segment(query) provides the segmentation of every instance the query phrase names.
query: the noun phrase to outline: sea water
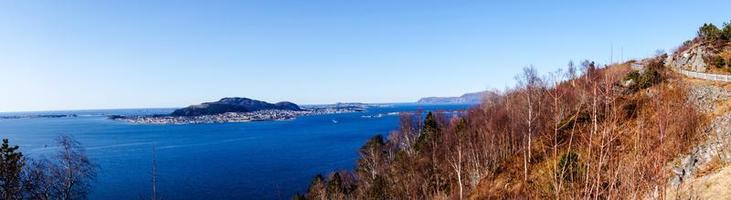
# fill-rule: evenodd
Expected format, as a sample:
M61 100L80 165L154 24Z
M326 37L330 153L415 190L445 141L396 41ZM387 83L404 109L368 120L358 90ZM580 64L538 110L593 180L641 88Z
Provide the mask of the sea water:
M365 112L297 117L293 120L214 124L164 125L142 125L110 120L104 116L115 114L158 114L169 113L173 109L138 109L77 111L30 113L4 113L3 115L66 114L76 114L78 117L49 118L0 119L0 137L9 139L13 145L19 145L22 152L28 157L35 159L52 156L55 151L54 139L61 134L72 135L84 146L89 157L98 167L98 174L92 185L90 199L149 199L151 189L153 148L155 148L158 196L163 199L288 199L297 193L304 192L314 176L338 170L352 170L358 157L358 150L368 139L377 134L386 134L398 128L398 112L441 110L448 111L466 109L469 105L429 105L396 104L372 108Z

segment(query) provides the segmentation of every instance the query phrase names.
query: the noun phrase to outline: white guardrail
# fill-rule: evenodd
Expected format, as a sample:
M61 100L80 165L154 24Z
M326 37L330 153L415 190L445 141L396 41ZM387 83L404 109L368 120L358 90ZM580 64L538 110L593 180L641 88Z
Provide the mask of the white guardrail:
M731 82L731 75L727 75L713 74L698 72L690 71L678 68L672 67L670 67L672 70L687 76L689 77L707 80L716 81L727 82ZM641 70L644 66L638 63L634 63L630 66L635 70Z
M731 75L727 75L713 74L705 73L690 71L682 69L675 68L674 70L680 73L690 77L714 81L731 82Z

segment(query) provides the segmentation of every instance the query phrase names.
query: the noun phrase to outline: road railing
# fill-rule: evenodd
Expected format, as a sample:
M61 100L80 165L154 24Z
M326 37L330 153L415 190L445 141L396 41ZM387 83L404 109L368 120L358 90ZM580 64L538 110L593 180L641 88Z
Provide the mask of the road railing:
M676 72L680 73L689 77L708 80L715 81L727 82L731 82L731 75L727 75L715 74L706 73L691 71L686 70L677 68L673 68Z

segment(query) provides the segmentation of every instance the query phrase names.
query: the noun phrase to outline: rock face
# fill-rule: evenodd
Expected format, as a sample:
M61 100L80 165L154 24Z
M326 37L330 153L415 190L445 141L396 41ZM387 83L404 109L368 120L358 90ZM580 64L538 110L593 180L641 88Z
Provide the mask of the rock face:
M170 116L191 116L212 115L230 112L253 112L263 110L285 110L298 111L303 110L297 105L290 102L281 102L273 104L262 101L247 98L233 97L228 97L215 102L208 102L197 105L188 106L188 107L175 110Z
M493 94L492 92L484 91L483 92L469 93L463 95L459 97L430 97L422 98L416 102L422 104L477 104L481 103L482 99L487 95Z
M671 67L683 69L692 71L701 72L707 72L707 62L703 59L709 57L713 54L707 47L700 45L696 45L682 52L677 52L671 56L668 56L665 63Z
M679 164L673 167L672 171L674 175L671 181L672 186L677 186L691 179L693 179L698 170L702 168L716 158L725 163L731 162L731 153L729 153L731 146L731 113L724 113L717 116L712 116L707 127L703 131L709 137L693 149L689 154L682 157ZM709 115L713 115L714 111L719 110L724 110L718 106L726 106L722 103L731 98L731 93L723 88L711 85L690 85L688 99L700 112Z
M716 109L717 103L727 99L731 98L731 93L720 87L707 85L690 85L688 92L688 101L694 104L695 108L704 113L710 113Z

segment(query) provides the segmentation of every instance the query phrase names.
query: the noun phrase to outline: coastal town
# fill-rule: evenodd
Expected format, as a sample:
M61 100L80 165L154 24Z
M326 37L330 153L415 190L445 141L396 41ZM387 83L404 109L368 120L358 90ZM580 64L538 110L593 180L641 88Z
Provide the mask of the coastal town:
M228 112L210 115L184 116L162 115L123 116L119 115L113 115L108 117L109 119L127 122L137 124L195 124L218 123L232 123L256 121L290 120L300 116L334 114L345 113L362 112L366 110L369 105L357 103L359 104L350 103L346 104L340 103L339 104L321 105L306 106L301 110L294 110L272 109L262 110L250 112Z

